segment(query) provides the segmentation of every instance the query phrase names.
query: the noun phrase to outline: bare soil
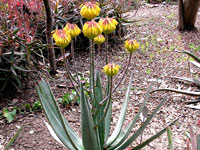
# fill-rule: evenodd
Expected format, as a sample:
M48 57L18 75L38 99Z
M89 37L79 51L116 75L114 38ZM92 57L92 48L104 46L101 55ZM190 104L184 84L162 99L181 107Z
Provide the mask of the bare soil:
M177 5L161 4L157 5L145 5L140 8L135 16L135 10L124 15L131 20L139 20L135 24L127 24L128 33L122 40L134 38L140 43L141 47L134 55L126 78L114 95L113 102L113 119L112 128L114 128L118 118L125 91L131 72L133 72L133 89L131 93L126 123L132 120L140 105L144 99L147 89L152 82L153 89L166 87L171 88L182 89L192 91L200 91L197 87L189 83L179 81L171 78L172 76L187 77L191 76L188 70L188 63L189 58L185 55L174 51L188 50L200 56L199 50L200 42L199 38L200 34L198 31L189 32L180 32L176 29L178 8ZM170 92L156 92L151 94L147 107L151 113L163 98L167 99L166 103L162 106L159 112L153 119L143 133L143 141L166 126L177 117L182 116L172 128L173 139L175 150L186 150L186 137L185 133L188 129L190 123L196 133L200 133L200 127L198 123L200 116L199 110L197 110L185 107L184 101L193 100L198 98ZM43 121L47 119L46 118L43 111L39 112L34 111L32 112L25 112L25 115L18 114L13 122L8 124L5 119L0 119L0 146L2 149L14 134L15 134L19 127L23 126L21 133L10 149L15 150L64 150L64 148L52 138ZM34 80L29 83L27 90L13 98L7 98L8 102L7 107L12 107L20 103L31 103L38 100L34 85ZM121 65L121 72L115 79L115 84L119 78L128 59L128 55L124 50L123 43L110 46L111 52L111 60L117 64ZM80 134L80 108L76 104L69 107L61 108L62 112L76 131ZM64 76L62 71L55 76L48 79L56 98L60 98L69 90L68 87L64 88L58 88L58 84L65 84L67 80ZM144 150L168 150L167 134L166 133L144 148ZM87 75L88 65L88 52L78 52L76 54L78 69ZM100 55L100 69L104 64L104 58L105 54L103 49ZM196 76L200 75L199 70L192 65L192 75ZM200 30L200 13L198 13L196 25L197 30ZM141 139L137 139L132 146L137 145ZM134 130L138 128L141 123L140 120Z

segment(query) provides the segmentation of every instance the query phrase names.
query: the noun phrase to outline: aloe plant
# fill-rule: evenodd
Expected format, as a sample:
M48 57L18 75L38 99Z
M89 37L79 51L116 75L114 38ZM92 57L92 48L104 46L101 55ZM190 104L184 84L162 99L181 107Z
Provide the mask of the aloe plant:
M105 149L110 150L116 150L114 149L122 150L129 146L137 137L141 135L143 131L154 116L158 111L166 99L162 100L152 113L144 122L138 130L131 136L131 132L144 108L148 100L151 88L149 88L147 95L139 111L135 116L131 123L129 123L124 129L123 127L125 119L128 101L129 101L130 89L131 91L132 76L130 79L128 87L126 93L121 112L119 117L118 122L111 136L107 137L106 135L109 135L110 130L107 130L111 123L110 121L103 118L106 105L101 105L97 103L103 98L102 92L103 94L99 73L96 79L96 95L97 102L95 106L95 112L92 111L90 103L87 96L85 95L83 85L80 85L81 117L82 139L77 135L68 122L63 116L60 111L56 103L55 98L50 88L48 83L43 79L40 80L36 86L36 89L40 99L42 105L48 120L50 124L48 127L55 138L67 148L71 150L85 150L83 149L92 150L101 150ZM158 137L166 131L168 126L159 132L133 149L139 149L145 146ZM174 124L177 119L168 125L170 126ZM112 111L110 106L108 111ZM103 120L100 123L99 120Z
M151 88L149 88L147 95L139 111L128 125L123 129L128 105L132 82L132 75L131 75L120 115L114 131L110 134L111 125L112 103L112 95L119 86L127 73L133 54L139 47L139 45L136 40L127 40L125 48L129 55L129 59L125 68L122 77L113 89L113 78L119 71L120 66L113 63L108 63L108 56L106 53L106 64L103 68L103 72L107 75L107 81L105 91L101 84L100 73L95 70L94 43L94 38L103 32L106 34L114 32L118 22L113 18L109 18L109 21L99 25L94 21L89 21L84 24L83 29L84 35L90 39L90 74L89 92L86 85L85 88L82 83L76 80L71 74L69 66L64 55L65 50L64 49L69 43L68 33L63 30L58 31L64 35L64 37L56 31L53 35L56 45L61 48L67 76L71 82L80 99L81 119L81 128L82 140L77 134L64 117L59 110L53 94L48 83L43 79L37 83L36 88L38 94L45 113L50 124L46 122L45 123L53 137L60 143L67 148L71 150L123 150L126 148L141 135L151 120L158 111L166 99L162 100L160 104L155 109L150 116L146 117L139 129L133 134L131 132L144 109L148 100ZM86 2L81 7L82 17L89 19L94 18L99 12L99 7L97 3L91 2ZM161 135L167 130L167 126L150 138L134 148L134 150L142 148ZM168 125L169 126L173 125L177 119ZM91 10L97 13L91 14ZM90 93L87 96L84 92Z

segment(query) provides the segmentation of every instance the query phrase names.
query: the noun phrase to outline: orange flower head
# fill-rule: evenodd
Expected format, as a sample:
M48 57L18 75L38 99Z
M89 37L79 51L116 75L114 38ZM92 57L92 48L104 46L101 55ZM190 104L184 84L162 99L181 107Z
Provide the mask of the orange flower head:
M103 71L106 75L111 76L111 77L116 75L119 71L120 66L117 65L113 63L111 63L107 64L107 65L103 67Z
M127 51L131 53L135 52L139 47L140 46L138 42L135 40L126 40L125 42L125 46L124 46Z
M59 46L61 48L65 48L69 44L71 40L71 36L66 32L62 29L58 30L56 30L52 31L53 35L52 36L57 46Z
M81 16L87 19L87 20L91 20L96 17L99 16L101 10L98 3L94 2L85 2L79 7L81 8L80 12Z
M82 32L83 31L84 36L88 37L89 39L93 39L97 36L102 33L103 30L102 29L99 25L98 23L93 20L91 21L89 21L84 24L83 28Z
M104 36L102 34L98 35L98 36L94 38L94 43L99 45L103 43L105 40Z
M75 24L73 24L67 23L65 27L64 28L65 32L69 33L72 39L73 38L77 36L81 33L81 31L77 25Z
M114 18L110 18L106 17L107 18L101 18L99 21L99 23L103 30L103 33L108 34L112 33L116 28L116 27L118 23Z

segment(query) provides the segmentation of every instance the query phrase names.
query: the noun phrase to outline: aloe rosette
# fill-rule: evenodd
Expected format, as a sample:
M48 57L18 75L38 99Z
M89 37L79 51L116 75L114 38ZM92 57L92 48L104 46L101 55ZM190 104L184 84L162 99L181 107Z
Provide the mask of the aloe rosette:
M50 131L54 138L67 148L71 150L117 150L123 150L131 144L137 137L141 135L143 131L165 101L165 99L158 105L152 113L144 122L137 131L131 135L131 132L144 108L148 100L149 95L151 88L150 88L144 101L139 111L135 116L131 122L124 128L123 128L128 104L132 80L131 76L128 87L126 93L121 112L119 117L118 122L113 133L109 137L111 123L110 119L106 119L112 116L107 116L108 112L113 112L109 104L103 105L99 104L103 97L103 91L101 85L100 77L98 73L97 77L95 90L96 92L96 108L95 112L92 112L91 106L87 96L85 95L83 85L80 86L80 96L81 106L80 104L81 112L81 119L82 139L78 136L68 122L63 116L60 111L56 103L55 98L50 88L48 83L43 79L39 81L36 87L37 92L39 96L40 100L50 125L48 127ZM133 150L139 149L145 146L158 137L166 131L168 126L170 126L175 123L176 119L171 123L156 134L147 140L136 146ZM103 114L106 108L108 108L107 114Z

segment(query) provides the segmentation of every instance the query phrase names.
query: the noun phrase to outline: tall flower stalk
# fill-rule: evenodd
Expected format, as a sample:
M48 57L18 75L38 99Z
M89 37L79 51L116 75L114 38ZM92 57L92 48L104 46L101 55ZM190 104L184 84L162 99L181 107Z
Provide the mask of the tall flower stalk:
M84 24L83 29L83 34L87 37L89 38L90 55L90 90L93 94L94 98L95 92L95 78L94 61L94 44L93 39L98 36L98 35L102 33L103 30L102 29L97 22L94 21L96 20L91 20L93 21L89 21ZM93 103L94 105L94 102Z
M67 62L65 55L65 49L63 48L61 48L61 51L63 59L66 72L66 74L69 79L77 94L79 93L74 83L73 78L72 76L68 65Z
M114 18L105 17L107 18L101 18L99 21L99 25L102 27L103 31L104 35L105 33L105 40L106 38L105 42L106 58L106 63L107 65L109 61L108 52L108 34L112 33L116 28L116 27L118 23Z
M77 69L75 56L74 51L74 38L80 34L81 32L81 31L76 24L73 24L67 23L65 27L64 28L65 32L69 33L69 34L71 37L72 38L71 43L71 53L74 67L78 83L79 86L80 84L80 82Z
M108 54L108 34L105 34L105 44L106 58L106 65L109 61Z
M58 30L52 31L53 35L52 36L57 46L59 46L61 49L61 51L63 59L66 72L66 75L69 79L77 93L78 93L78 91L75 85L74 86L73 78L70 72L68 65L66 61L65 53L65 49L64 48L68 46L71 41L71 37L68 32L67 32L63 29Z
M113 94L119 86L123 80L125 76L126 75L130 65L133 53L134 52L138 49L140 45L139 44L136 40L126 40L125 43L124 48L125 46L126 51L130 53L129 56L129 57L126 67L122 76L119 81L115 87L112 91ZM110 97L108 96L104 98L100 103L100 105L104 104L104 102Z
M104 114L103 116L99 121L96 126L98 126L105 117L107 115L109 108L111 104L112 98L112 94L113 80L113 76L117 75L117 74L119 71L120 66L117 65L113 63L109 64L108 63L105 67L104 65L103 71L108 77L109 79L110 77L110 87L108 97L108 101L106 105Z
M90 73L91 75L90 80L91 84L90 85L91 87L90 88L93 94L94 97L95 95L95 72L94 67L95 69L94 58L94 44L93 39L91 39L89 40L90 44Z
M106 42L105 41L105 37L101 34L99 35L98 36L94 38L94 43L98 46L97 51L97 58L96 63L97 61L96 65L98 67L99 66L100 56L100 52L102 43Z

